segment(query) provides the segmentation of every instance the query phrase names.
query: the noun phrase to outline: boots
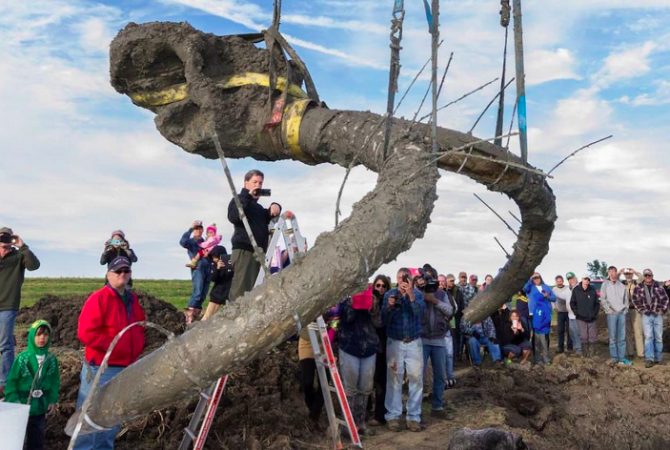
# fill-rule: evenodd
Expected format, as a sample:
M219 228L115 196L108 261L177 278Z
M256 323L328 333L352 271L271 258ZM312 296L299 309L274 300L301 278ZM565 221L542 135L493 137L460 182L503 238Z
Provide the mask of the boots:
M588 342L584 342L583 344L582 342L582 353L584 358L590 358L590 345Z
M189 262L191 263L186 264L186 267L188 267L192 269L196 269L199 258L196 256Z

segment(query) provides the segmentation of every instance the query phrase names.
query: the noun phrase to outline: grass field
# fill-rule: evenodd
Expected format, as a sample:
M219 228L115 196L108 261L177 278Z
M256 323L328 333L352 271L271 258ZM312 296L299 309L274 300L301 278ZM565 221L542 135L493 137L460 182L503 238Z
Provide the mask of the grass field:
M42 297L49 294L59 296L86 295L100 288L104 284L104 279L86 278L27 278L23 284L21 306L31 306ZM190 280L155 280L133 279L133 289L140 290L172 304L179 308L185 308L191 293L192 285Z

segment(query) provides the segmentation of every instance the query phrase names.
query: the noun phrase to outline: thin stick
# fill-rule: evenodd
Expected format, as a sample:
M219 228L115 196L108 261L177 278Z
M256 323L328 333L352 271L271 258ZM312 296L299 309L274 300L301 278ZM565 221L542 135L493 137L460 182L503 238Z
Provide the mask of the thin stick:
M439 148L437 126L437 112L438 90L437 82L438 58L439 21L439 0L432 0L432 22L431 37L432 69L431 73L432 85L432 130L431 128L432 145L433 155L437 154Z
M472 194L479 200L492 212L501 220L514 235L518 237L518 233L510 226L508 222L489 205L479 196L475 193Z
M470 130L469 133L472 134L472 133L481 119L495 101L505 90L514 80L516 78L512 78L496 95L489 103L479 116Z
M266 278L270 275L268 267L265 264L265 256L256 241L238 195L229 169L214 124L210 122L210 131L212 139L213 140L229 185L235 203L239 214L254 250L254 254L257 260L265 272Z
M516 220L521 224L522 224L522 221L514 214L510 211L507 212Z
M438 112L456 103L457 103L471 95L483 89L489 85L493 83L499 79L497 76L496 78L473 90L463 95L459 98L455 100L450 102L443 106L438 108ZM419 119L419 122L421 122L425 119L431 116L431 114L427 114Z
M507 258L509 259L511 256L497 238L498 237L494 237L494 241L495 240L506 255Z
M518 102L515 102L514 109L513 107L512 117L508 133L508 138L505 147L507 149L509 149L509 145L511 137L510 133L512 132L513 125L514 125L516 110L518 106Z
M427 66L431 61L431 60L430 56L429 58L416 75L410 84L401 98L399 102L394 111L394 116L395 116L401 105L403 101L408 94L411 89L420 76ZM443 39L438 45L438 47L441 46L444 41ZM453 51L452 54L453 56Z
M547 178L553 179L554 177L540 170L529 167L524 165L506 161L502 161L497 159L486 156L474 154L468 154L467 157L485 160L488 161L500 164L506 164L512 167L531 173ZM455 155L463 154L463 152L459 152Z
M584 146L573 152L566 157L553 167L548 173L549 174L550 174L557 168L561 165L571 157L575 155L581 151L594 145L609 139L613 137L613 135L609 135L609 136L600 139L590 143L589 144Z
M422 100L412 120L412 122L416 122L416 119L421 110L426 99L431 89L432 85L432 80L431 80ZM418 121L422 121L424 118L432 116L432 112L427 115L423 117Z
M440 95L445 81L446 76L448 73L453 57L454 53L452 52L451 51L450 56L448 62L442 77L439 88L437 94L438 99Z

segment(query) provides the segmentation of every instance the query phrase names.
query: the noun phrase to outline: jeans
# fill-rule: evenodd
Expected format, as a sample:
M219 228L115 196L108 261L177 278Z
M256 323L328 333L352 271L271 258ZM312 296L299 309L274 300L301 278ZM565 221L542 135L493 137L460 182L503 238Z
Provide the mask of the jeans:
M462 340L461 328L462 316L458 316L460 317L455 317L455 327L452 331L454 354L454 358L460 361L462 356L463 343Z
M192 294L189 300L188 306L193 308L202 309L202 305L207 296L211 279L211 274L209 270L205 271L205 270L196 269L192 271L192 281L193 287Z
M29 416L26 432L25 450L45 450L46 423L45 414L40 414L42 415Z
M626 314L622 313L618 314L607 314L607 324L609 332L609 340L610 354L613 361L618 362L626 358Z
M645 359L648 361L653 361L660 362L662 359L663 341L662 343L663 325L663 315L643 315L642 318L645 343Z
M110 430L98 432L77 437L73 450L113 450L116 436L122 428L119 425ZM77 409L82 406L90 390L93 380L100 366L90 366L91 377L91 381L87 381L89 370L89 366L83 365L80 377L80 386L77 399ZM125 368L119 367L108 367L102 375L98 387L100 388L109 382L115 376Z
M454 341L452 336L448 335L445 337L446 345L446 372L447 380L450 380L454 379Z
M340 370L348 402L350 406L354 420L360 428L365 428L365 420L367 401L373 390L374 386L374 375L376 363L376 353L368 357L363 358L352 355L340 350L339 357Z
M387 421L400 419L402 412L402 388L405 371L408 373L409 386L406 421L421 422L421 405L423 393L423 350L421 338L408 342L388 338L387 345L387 385L385 405L387 410L385 417Z
M540 364L541 363L550 364L549 351L549 342L546 338L547 335L538 333L536 331L535 336L534 346L535 352L535 357L536 363Z
M488 349L493 361L497 361L501 360L500 348L497 344L493 344L488 338L487 336L480 335L479 339L473 336L469 337L468 344L471 358L472 362L475 366L480 366L482 361L481 360L480 347L485 345Z
M573 350L573 340L569 332L569 316L567 312L560 312L560 310L557 314L558 334L558 348L559 352L563 352L565 348L564 345L565 335L567 334L567 350Z
M381 423L385 422L385 417L386 411L385 404L387 377L386 352L386 347L384 344L383 352L377 353L374 379L375 387L375 395L374 418Z
M518 345L509 344L503 346L503 356L508 357L510 353L515 357L521 356L523 351L527 351L531 352L532 350L531 344L528 340L524 340L523 342Z
M8 310L4 311L0 311L0 345L1 361L0 386L4 386L12 364L14 360L15 352L14 326L18 311L16 310Z
M576 354L581 355L582 352L581 347L581 340L580 340L578 324L576 319L569 319L569 332L572 339L573 344L573 348Z
M444 409L444 403L443 399L446 381L446 347L427 345L423 345L423 359L424 373L428 363L428 359L431 359L433 370L433 382L431 399L433 410L440 410Z

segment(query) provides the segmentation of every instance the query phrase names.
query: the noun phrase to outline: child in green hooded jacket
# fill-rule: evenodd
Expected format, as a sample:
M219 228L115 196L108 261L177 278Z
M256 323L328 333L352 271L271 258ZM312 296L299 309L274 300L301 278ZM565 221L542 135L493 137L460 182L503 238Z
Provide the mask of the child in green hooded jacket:
M49 353L51 326L47 321L39 320L30 325L27 350L19 354L14 361L6 381L5 394L5 402L28 404L28 398L31 397L30 404L29 420L26 432L26 450L43 450L44 446L46 427L46 414L54 412L58 397L60 385L59 365L56 357Z

